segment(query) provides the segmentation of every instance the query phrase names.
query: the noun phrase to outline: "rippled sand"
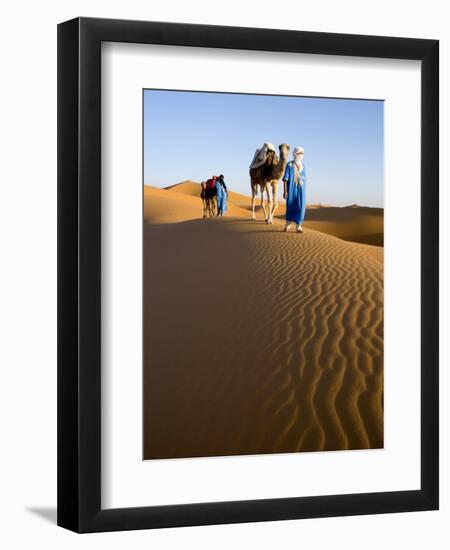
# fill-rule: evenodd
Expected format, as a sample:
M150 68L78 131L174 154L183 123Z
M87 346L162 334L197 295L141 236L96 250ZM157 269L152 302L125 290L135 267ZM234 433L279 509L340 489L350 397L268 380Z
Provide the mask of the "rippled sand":
M305 229L304 235L282 233L281 222L272 226L248 220L248 211L235 205L226 219L199 220L199 198L163 190L146 189L144 239L144 459L375 448L383 447L383 248L348 242L317 231Z

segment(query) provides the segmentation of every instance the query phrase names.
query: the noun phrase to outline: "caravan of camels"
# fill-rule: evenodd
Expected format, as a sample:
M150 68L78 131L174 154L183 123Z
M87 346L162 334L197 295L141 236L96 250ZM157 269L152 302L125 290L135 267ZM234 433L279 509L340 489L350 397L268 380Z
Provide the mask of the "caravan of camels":
M284 182L283 197L286 201L286 224L284 230L288 232L293 222L297 227L297 232L302 233L302 225L305 214L306 200L305 195L306 173L302 162L304 151L302 147L296 147L293 151L293 160L288 162L290 146L284 143L279 146L279 158L272 143L265 142L262 147L258 148L255 153L249 170L252 195L252 220L257 220L255 211L258 192L260 192L262 210L267 224L272 224L278 205L277 185L281 178ZM224 179L224 175L215 176L201 183L201 197L203 205L203 218L223 216L227 208L226 204L228 191Z

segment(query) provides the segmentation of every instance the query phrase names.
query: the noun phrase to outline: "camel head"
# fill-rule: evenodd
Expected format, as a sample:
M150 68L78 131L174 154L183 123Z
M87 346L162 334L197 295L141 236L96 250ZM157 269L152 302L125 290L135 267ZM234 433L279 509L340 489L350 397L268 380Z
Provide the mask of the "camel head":
M283 143L279 145L280 157L283 160L287 160L289 155L290 146L288 144L284 143Z

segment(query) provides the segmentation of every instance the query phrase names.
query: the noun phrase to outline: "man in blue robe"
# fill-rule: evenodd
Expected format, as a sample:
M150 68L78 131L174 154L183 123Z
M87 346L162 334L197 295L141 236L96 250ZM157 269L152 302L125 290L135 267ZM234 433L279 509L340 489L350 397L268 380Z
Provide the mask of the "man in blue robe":
M302 163L304 152L303 148L297 146L293 151L293 160L287 164L283 178L284 186L284 192L283 197L286 201L286 225L284 229L285 233L289 230L293 222L296 224L298 233L303 233L302 225L305 216L306 204L306 174L304 165Z
M216 183L217 197L218 211L217 216L223 216L227 209L227 188L224 180L224 176L222 174L217 178Z

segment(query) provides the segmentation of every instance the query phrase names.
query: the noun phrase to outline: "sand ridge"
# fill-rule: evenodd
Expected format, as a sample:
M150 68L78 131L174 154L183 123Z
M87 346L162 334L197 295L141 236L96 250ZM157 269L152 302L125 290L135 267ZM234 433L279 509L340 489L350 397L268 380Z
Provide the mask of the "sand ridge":
M308 204L305 218L304 227L317 230L340 238L344 240L383 247L384 221L383 209L361 206L354 204L343 207L338 207L322 204ZM251 197L237 193L230 190L228 196L228 206L233 209L232 214L246 218L250 217L251 205ZM200 184L191 180L186 181L164 188L172 193L196 199L200 196ZM285 215L285 201L280 200L276 215L277 220L284 221ZM257 201L259 219L263 218L260 206L260 197ZM239 207L240 211L233 208Z

